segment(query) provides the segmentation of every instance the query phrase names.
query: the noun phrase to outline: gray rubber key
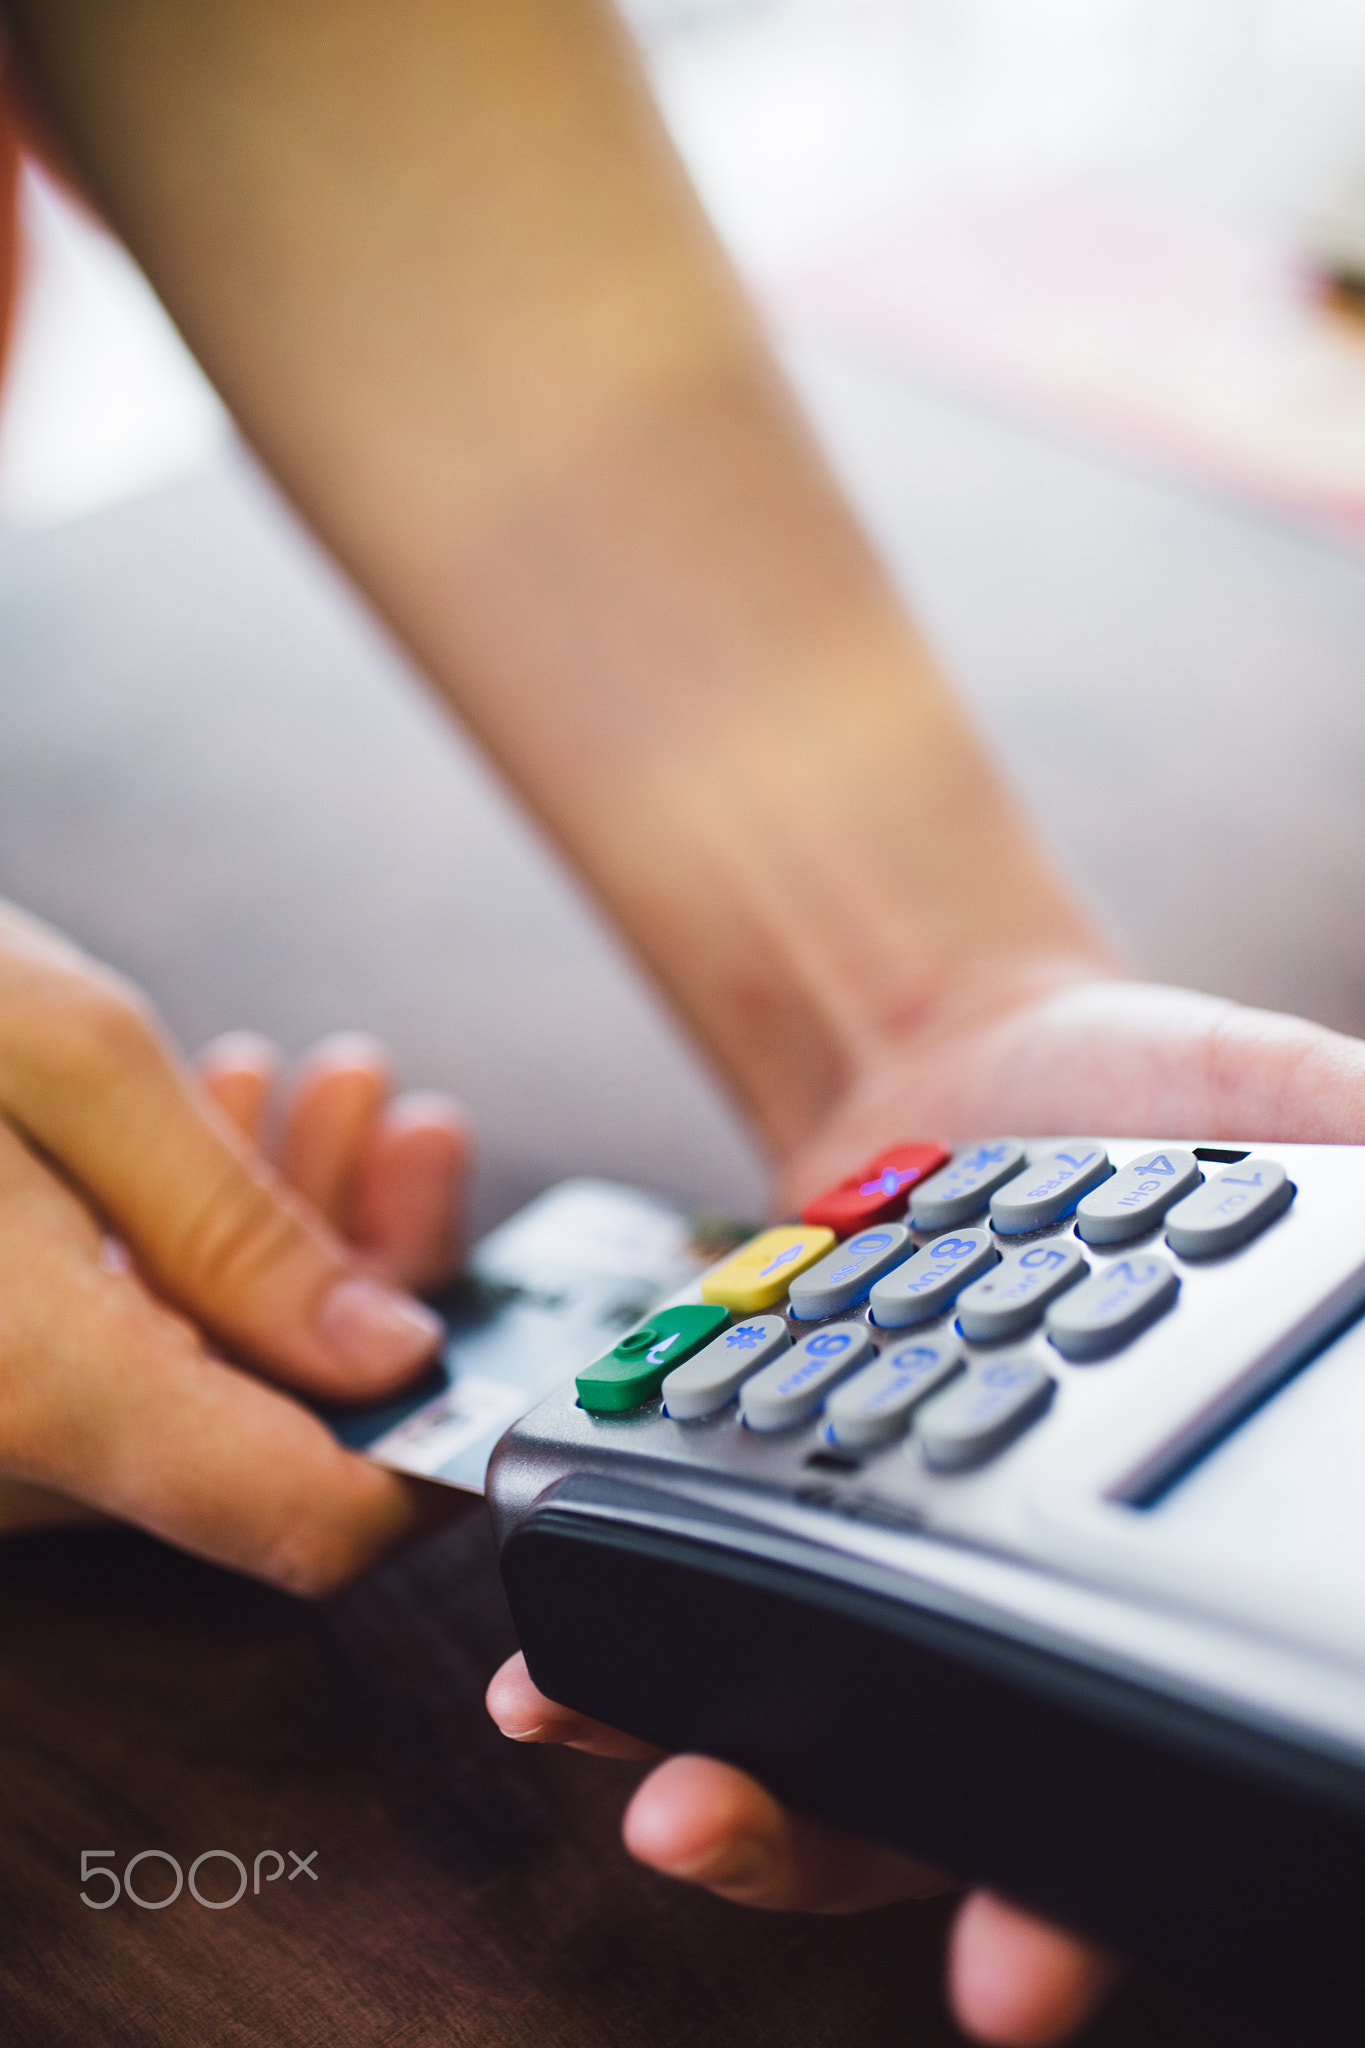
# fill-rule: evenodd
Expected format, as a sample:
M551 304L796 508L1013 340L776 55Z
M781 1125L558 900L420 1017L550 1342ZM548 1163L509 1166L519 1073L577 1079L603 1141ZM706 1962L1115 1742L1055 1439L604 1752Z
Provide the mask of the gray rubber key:
M1018 1234L1046 1226L1069 1214L1081 1198L1114 1172L1106 1153L1100 1147L1078 1144L1033 1162L1025 1171L994 1194L990 1205L991 1223L1001 1234Z
M1083 1279L1090 1270L1077 1245L1065 1239L1053 1239L1007 1254L995 1269L964 1290L957 1302L957 1321L964 1336L975 1343L1003 1340L1022 1334L1038 1320L1048 1302Z
M873 1285L869 1301L873 1321L880 1328L899 1328L926 1321L949 1307L964 1287L996 1263L999 1256L988 1229L972 1228L939 1238Z
M1166 1148L1146 1153L1116 1173L1081 1200L1076 1209L1076 1233L1090 1244L1119 1243L1157 1226L1170 1206L1195 1188L1202 1179L1199 1163L1189 1151Z
M927 1337L899 1344L839 1386L826 1402L824 1435L827 1442L840 1448L862 1451L888 1443L904 1434L916 1407L963 1370L963 1350L954 1338Z
M993 1192L1016 1175L1024 1165L1026 1156L1023 1144L1013 1139L997 1139L977 1144L954 1155L949 1164L912 1192L909 1217L916 1230L931 1231L950 1229L985 1210Z
M735 1324L666 1376L661 1389L666 1413L676 1421L696 1420L718 1412L732 1400L744 1382L779 1354L791 1349L791 1339L783 1316L763 1314Z
M740 1397L742 1418L751 1430L774 1431L807 1421L819 1412L830 1389L866 1360L872 1349L870 1334L861 1322L830 1326L800 1339L790 1351L744 1384Z
M1056 1385L1043 1368L1022 1355L978 1363L941 1394L926 1403L916 1416L912 1448L917 1444L926 1464L948 1472L980 1464L1003 1449L1047 1409Z
M1174 1252L1186 1258L1211 1257L1246 1242L1285 1210L1298 1192L1281 1165L1271 1159L1251 1157L1210 1179L1168 1212L1166 1242Z
M790 1312L799 1319L810 1320L834 1314L864 1299L873 1283L894 1267L906 1261L914 1250L908 1229L904 1224L884 1224L859 1231L792 1281L790 1289Z
M1088 1279L1052 1303L1044 1317L1044 1328L1052 1343L1068 1360L1096 1360L1122 1347L1173 1305L1181 1286L1177 1274L1164 1258L1136 1253L1095 1270Z

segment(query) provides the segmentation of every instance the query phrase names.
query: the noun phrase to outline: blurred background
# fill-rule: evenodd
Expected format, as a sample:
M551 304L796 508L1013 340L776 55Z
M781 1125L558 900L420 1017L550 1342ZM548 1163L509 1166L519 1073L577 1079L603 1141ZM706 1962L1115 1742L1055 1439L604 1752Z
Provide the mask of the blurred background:
M1324 283L1365 229L1365 10L1344 0L632 0L631 14L682 153L766 313L833 460L1042 831L1134 967L1365 1031L1365 332ZM250 1023L298 1053L311 1033L347 1023L387 1036L409 1081L452 1086L472 1104L484 1132L477 1215L487 1223L563 1172L613 1172L692 1200L758 1208L762 1169L722 1097L574 884L257 474L133 264L100 230L36 176L26 186L29 281L0 427L0 890L52 918L149 986L184 1043Z

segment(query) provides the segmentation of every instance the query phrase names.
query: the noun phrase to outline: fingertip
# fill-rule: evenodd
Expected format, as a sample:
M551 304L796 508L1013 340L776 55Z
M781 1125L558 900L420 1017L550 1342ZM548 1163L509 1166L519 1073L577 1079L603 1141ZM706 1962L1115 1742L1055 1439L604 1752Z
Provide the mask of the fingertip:
M501 1732L511 1740L530 1742L543 1739L547 1721L557 1711L541 1695L531 1680L523 1656L518 1652L499 1668L488 1685L485 1700L488 1713Z
M253 1144L259 1140L266 1104L280 1068L281 1052L270 1040L257 1032L237 1030L221 1034L203 1048L196 1063L201 1082L216 1105Z
M770 1873L782 1829L782 1811L764 1790L733 1767L699 1756L676 1756L665 1761L638 1789L623 1819L623 1838L630 1853L642 1862L670 1875L713 1886L751 1882Z
M349 1235L390 1278L421 1290L447 1281L458 1265L465 1193L473 1150L473 1135L468 1115L453 1098L439 1091L411 1091L394 1099L381 1113L353 1183L346 1218Z
M1041 2048L1066 2039L1093 2015L1120 1973L1116 1960L1074 1935L1052 1926L993 1894L976 1891L965 1902L956 1919L950 1943L948 1973L950 2000L960 2025L975 2039L1004 2048Z
M352 1219L358 1241L365 1242L367 1226L382 1237L386 1228L400 1240L411 1239L410 1256L422 1257L419 1245L425 1239L427 1260L437 1255L449 1266L474 1148L472 1124L466 1112L453 1098L438 1091L413 1091L395 1097L382 1111L354 1194Z
M418 1300L365 1273L347 1273L332 1283L323 1296L314 1319L314 1330L345 1376L343 1394L356 1399L374 1397L404 1383L436 1353L446 1334L442 1319Z
M846 1914L901 1900L931 1896L953 1888L953 1881L935 1868L813 1817L787 1809L759 1784L734 1767L704 1756L678 1756L664 1763L638 1790L622 1824L626 1846L639 1860L674 1877L702 1885L730 1901L756 1909Z
M489 1713L504 1734L513 1741L563 1745L593 1755L620 1760L646 1760L658 1756L657 1749L547 1699L535 1685L522 1657L517 1654L498 1670L485 1695Z
M396 1133L405 1133L416 1129L440 1131L447 1134L465 1150L472 1149L473 1139L472 1119L468 1110L457 1098L441 1089L410 1089L396 1095L386 1107L382 1120L385 1127Z
M392 1081L389 1057L378 1041L363 1033L343 1032L321 1040L308 1051L291 1076L283 1104L281 1162L286 1178L336 1227L345 1231L354 1187L380 1125Z

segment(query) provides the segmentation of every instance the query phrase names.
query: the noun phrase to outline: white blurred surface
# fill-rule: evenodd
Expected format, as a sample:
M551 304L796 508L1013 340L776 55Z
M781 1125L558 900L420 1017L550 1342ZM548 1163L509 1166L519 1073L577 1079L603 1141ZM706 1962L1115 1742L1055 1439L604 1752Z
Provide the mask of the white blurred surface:
M0 525L34 526L73 517L160 485L207 465L222 451L232 432L226 414L140 272L120 245L38 171L25 172L22 201L27 260L21 310L0 418Z
M1365 11L1356 0L762 0L687 11L686 0L636 0L661 97L680 145L722 231L745 266L760 275L833 247L918 202L952 190L1005 190L1080 177L1162 192L1197 212L1294 221L1365 160Z
M1181 206L1238 217L1313 215L1365 160L1365 9L1355 0L629 0L674 135L719 226L744 267L760 279L826 250L922 199L955 189L1000 190L1080 175L1163 192ZM76 515L204 467L229 433L222 411L128 257L42 178L29 177L25 198L32 271L0 424L0 524L32 525Z

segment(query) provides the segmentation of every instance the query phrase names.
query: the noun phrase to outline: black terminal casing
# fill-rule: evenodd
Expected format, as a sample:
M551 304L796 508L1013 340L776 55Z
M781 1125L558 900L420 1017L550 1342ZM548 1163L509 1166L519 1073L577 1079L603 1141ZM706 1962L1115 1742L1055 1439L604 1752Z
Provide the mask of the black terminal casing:
M497 1452L489 1479L508 1597L533 1679L547 1696L669 1750L706 1753L742 1767L791 1804L982 1882L1195 1991L1301 2040L1353 2044L1361 2038L1361 1903L1365 1898L1365 1777L1346 1760L1161 1689L941 1587L766 1523L750 1497L680 1493L589 1471L548 1480L519 1449L514 1430Z

